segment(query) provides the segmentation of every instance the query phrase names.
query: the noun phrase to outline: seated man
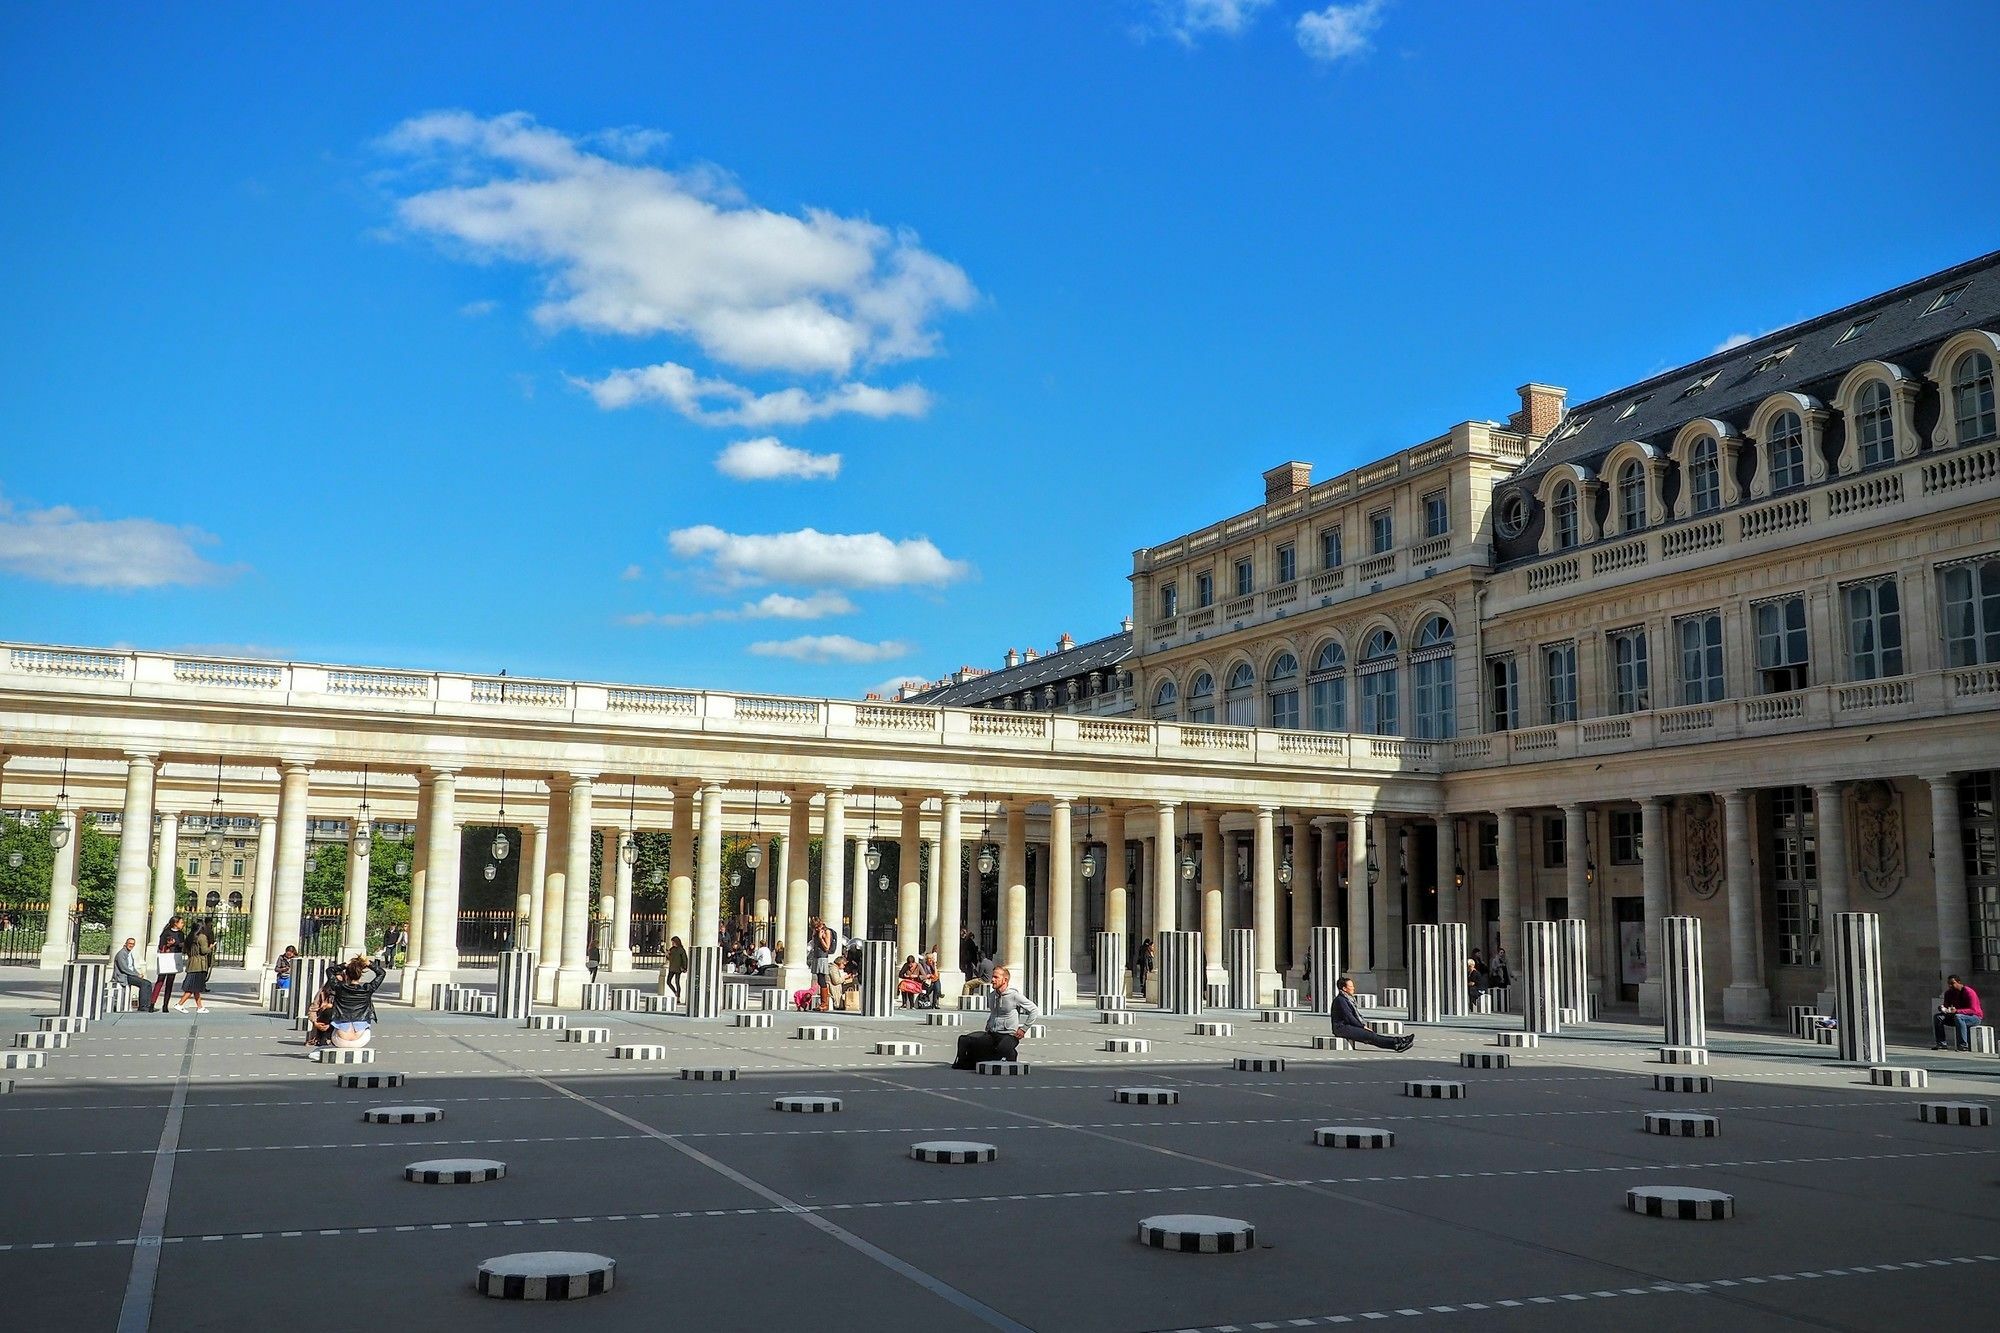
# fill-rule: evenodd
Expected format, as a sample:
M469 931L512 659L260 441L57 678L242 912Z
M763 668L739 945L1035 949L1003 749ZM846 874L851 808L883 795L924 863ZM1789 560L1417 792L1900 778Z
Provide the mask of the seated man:
M1387 1037L1377 1034L1365 1026L1354 1003L1355 986L1351 977L1342 977L1333 1002L1331 1025L1333 1035L1351 1041L1400 1052L1409 1050L1414 1042L1414 1036L1408 1034L1398 1037Z
M1939 999L1934 1021L1935 1049L1946 1049L1948 1032L1954 1037L1956 1050L1970 1050L1971 1030L1983 1022L1983 1010L1977 992L1953 974Z
M1011 970L1004 965L993 969L991 991L988 1001L988 1014L984 1030L963 1035L958 1039L954 1069L971 1070L980 1062L992 1060L1012 1061L1016 1060L1019 1042L1027 1036L1029 1023L1041 1017L1040 1011L1017 990L1011 987Z

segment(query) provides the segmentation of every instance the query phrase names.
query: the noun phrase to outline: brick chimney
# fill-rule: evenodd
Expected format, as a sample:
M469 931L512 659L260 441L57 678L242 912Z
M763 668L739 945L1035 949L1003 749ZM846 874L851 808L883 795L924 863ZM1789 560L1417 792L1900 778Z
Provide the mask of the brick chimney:
M1537 436L1545 436L1556 427L1563 414L1567 390L1561 387L1530 383L1519 387L1518 392L1522 405L1521 410L1510 417L1509 425L1514 431Z
M1019 665L1021 660L1020 655L1016 649L1010 647L1005 656L1005 666L1010 669Z
M1288 497L1308 488L1311 482L1311 465L1305 462L1289 461L1263 473L1265 485L1265 503L1269 504Z
M1075 644L1072 637L1066 632L1059 638L1056 650L1058 652L1067 652L1074 648Z

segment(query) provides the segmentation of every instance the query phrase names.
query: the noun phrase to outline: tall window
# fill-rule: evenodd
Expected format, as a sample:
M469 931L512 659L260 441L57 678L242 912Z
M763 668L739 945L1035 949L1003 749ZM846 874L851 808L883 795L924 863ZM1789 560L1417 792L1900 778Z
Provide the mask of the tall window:
M1985 353L1974 351L1963 355L1955 365L1952 378L1952 391L1958 443L1962 445L1992 438L2000 432L2000 423L1996 422L1993 362Z
M1684 706L1718 702L1725 697L1722 642L1722 620L1719 613L1711 612L1682 619L1676 624L1680 661L1680 701Z
M1152 717L1159 720L1172 720L1176 717L1178 709L1178 687L1172 679L1161 680L1155 692L1152 707Z
M1569 642L1544 647L1545 695L1547 702L1547 720L1551 723L1574 721L1577 715L1577 682L1576 649L1574 642Z
M1330 570L1340 567L1343 561L1342 530L1336 525L1321 530L1320 535L1321 564L1324 569Z
M1544 868L1561 868L1566 865L1567 855L1565 820L1561 816L1546 817L1541 821L1542 837L1542 864Z
M1519 724L1519 689L1517 661L1513 656L1488 659L1487 670L1489 698L1489 730L1497 732L1515 729Z
M1801 420L1796 412L1787 411L1779 414L1772 424L1768 444L1771 486L1775 492L1803 485L1805 480L1805 454Z
M1842 590L1847 620L1849 678L1858 681L1900 676L1904 670L1898 587L1895 578L1883 579L1849 585Z
M1755 611L1761 693L1777 693L1804 688L1808 682L1808 647L1805 600L1802 595L1757 604Z
M1647 640L1644 629L1632 629L1612 633L1609 638L1613 672L1612 711L1616 713L1630 713L1650 708L1650 678Z
M1627 533L1636 532L1645 526L1647 505L1645 467L1641 460L1631 459L1620 469L1617 482L1617 492L1621 531Z
M1360 682L1361 729L1368 733L1383 735L1400 735L1398 710L1397 643L1392 633L1383 628L1371 634L1365 643L1359 664Z
M1226 685L1224 721L1229 725L1242 726L1256 726L1255 687L1255 672L1248 662L1236 664L1230 673Z
M1212 606L1214 599L1214 581L1212 572L1204 571L1195 575L1195 586L1198 609Z
M1432 616L1420 626L1412 656L1412 665L1416 736L1421 739L1445 739L1455 735L1453 628L1443 617Z
M1492 870L1497 868L1497 840L1498 822L1481 820L1478 827L1478 842L1477 865L1480 870Z
M1780 965L1818 967L1821 963L1820 934L1820 888L1817 870L1816 819L1810 787L1784 787L1771 789L1771 861L1777 907L1777 960Z
M1642 846L1642 813L1636 810L1613 809L1610 813L1610 865L1639 865Z
M1233 568L1234 576L1235 596L1240 597L1249 595L1254 589L1254 573L1252 560L1245 558L1236 560Z
M238 879L242 878L245 872L245 862L243 858L233 858L231 865L231 876Z
M1579 521L1577 492L1575 486L1567 481L1559 485L1554 493L1552 504L1552 521L1555 547L1559 550L1571 549L1579 543Z
M1392 550L1394 543L1392 510L1385 508L1371 513L1369 518L1371 541L1371 554L1384 554Z
M2000 663L2000 556L1946 567L1941 573L1946 663L1951 668Z
M1298 729L1300 720L1299 679L1299 662L1293 654L1284 651L1273 661L1267 674L1267 718L1269 727L1283 729Z
M1160 616L1164 619L1173 618L1178 612L1178 598L1177 585L1173 583L1167 583L1160 588Z
M1277 547L1275 552L1276 562L1276 582L1280 584L1291 583L1297 576L1297 564L1295 546L1288 543Z
M1343 731L1347 729L1347 705L1346 658L1344 650L1338 643L1328 642L1317 653L1309 680L1310 706L1310 725L1315 731Z
M1688 480L1692 512L1697 515L1708 513L1720 508L1721 501L1718 447L1714 439L1705 437L1696 442L1690 455Z
M1995 796L2000 793L2000 775L1988 770L1966 774L1958 783L1960 823L1970 914L1971 967L1975 971L2000 971L2000 805Z
M1195 724L1213 724L1216 718L1215 705L1215 685L1213 676L1209 672L1201 671L1194 676L1189 689L1187 720Z
M1425 534L1428 539L1448 534L1450 523L1447 491L1440 490L1424 496L1422 501L1425 519Z
M186 875L190 878L194 878L199 876L200 868L200 860L199 856L194 856L189 858Z
M1884 382L1876 379L1867 385L1858 398L1853 419L1858 446L1859 463L1864 467L1890 463L1894 457L1893 408L1890 390Z

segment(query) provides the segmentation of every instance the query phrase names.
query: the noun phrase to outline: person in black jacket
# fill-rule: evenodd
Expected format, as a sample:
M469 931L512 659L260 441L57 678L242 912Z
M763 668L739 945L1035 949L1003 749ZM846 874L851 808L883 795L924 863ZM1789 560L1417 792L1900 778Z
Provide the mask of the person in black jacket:
M156 943L155 965L156 977L146 1008L150 1011L156 1008L164 1014L172 998L175 978L183 970L186 941L184 933L185 919L175 914L163 929Z
M1414 1044L1414 1036L1408 1034L1398 1037L1381 1036L1365 1026L1354 1003L1354 984L1351 977L1342 977L1333 1002L1331 1025L1333 1035L1350 1041L1396 1051L1407 1051Z
M333 1044L338 1047L358 1047L367 1045L377 1015L372 998L387 974L381 960L357 955L343 967L328 972L327 986L331 1001L329 1015Z

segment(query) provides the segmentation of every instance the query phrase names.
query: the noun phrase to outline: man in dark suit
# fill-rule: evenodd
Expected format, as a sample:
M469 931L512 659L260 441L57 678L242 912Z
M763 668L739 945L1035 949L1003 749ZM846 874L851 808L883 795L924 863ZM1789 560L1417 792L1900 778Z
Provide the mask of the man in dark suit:
M1331 1022L1333 1035L1352 1041L1399 1052L1408 1050L1414 1044L1414 1036L1387 1037L1377 1034L1364 1025L1354 1001L1354 984L1351 977L1342 977L1333 1002Z

